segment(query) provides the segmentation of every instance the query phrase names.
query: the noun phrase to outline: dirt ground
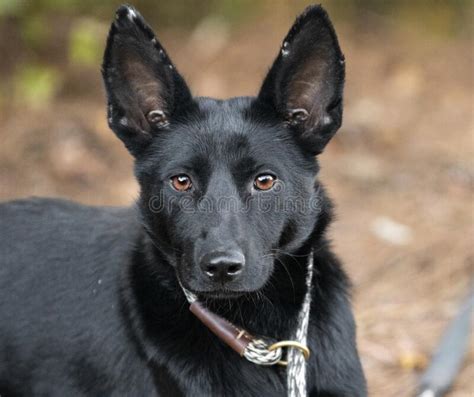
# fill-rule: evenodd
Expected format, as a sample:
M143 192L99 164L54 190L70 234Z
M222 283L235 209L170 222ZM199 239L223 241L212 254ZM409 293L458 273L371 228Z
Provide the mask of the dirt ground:
M354 282L354 303L358 326L358 341L372 396L412 396L419 375L449 320L455 315L458 305L472 284L474 255L473 247L473 42L467 38L450 39L416 35L380 24L370 34L357 32L348 27L338 26L341 43L347 58L347 84L344 126L321 158L321 176L336 204L337 218L331 231L336 251L343 259ZM106 125L104 98L98 66L81 74L69 69L66 83L56 100L48 106L31 108L5 102L0 114L0 200L32 195L65 197L91 204L129 205L137 196L129 155ZM285 15L232 31L216 20L205 20L192 32L159 31L161 40L197 95L224 97L254 94L278 48L290 20ZM467 360L450 396L464 397L473 396L474 356L472 342Z

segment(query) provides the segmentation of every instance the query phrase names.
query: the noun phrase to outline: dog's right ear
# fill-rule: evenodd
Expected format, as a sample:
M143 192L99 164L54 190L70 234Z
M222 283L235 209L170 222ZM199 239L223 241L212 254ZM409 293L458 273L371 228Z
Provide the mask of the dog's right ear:
M167 128L188 109L193 100L189 89L150 28L140 14L132 6L124 5L119 8L116 13L116 18L112 25L109 33L102 68L102 72L108 97L108 122L110 127L124 143L130 152L137 158L152 140L154 135Z
M270 107L273 114L277 115L281 121L285 123L295 137L307 151L315 155L321 153L326 145L341 125L343 108L342 103L345 70L344 63L344 57L339 46L336 34L327 14L321 6L309 6L297 19L284 40L282 47L262 86L258 98L259 102Z

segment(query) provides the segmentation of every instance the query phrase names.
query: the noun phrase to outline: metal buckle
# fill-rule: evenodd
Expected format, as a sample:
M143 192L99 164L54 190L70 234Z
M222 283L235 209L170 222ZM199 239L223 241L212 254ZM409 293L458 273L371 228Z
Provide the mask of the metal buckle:
M294 348L298 349L303 355L306 361L308 360L310 355L310 351L308 347L299 342L295 341L288 340L284 341L277 342L268 347L268 350L271 351L276 350L276 349L285 347ZM283 360L279 360L277 364L284 366L288 366L288 362Z

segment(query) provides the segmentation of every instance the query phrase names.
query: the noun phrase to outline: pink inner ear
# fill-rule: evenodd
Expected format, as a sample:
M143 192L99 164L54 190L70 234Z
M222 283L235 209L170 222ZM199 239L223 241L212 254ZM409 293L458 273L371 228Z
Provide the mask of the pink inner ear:
M288 86L288 91L287 105L289 110L302 108L308 112L308 116L304 123L313 126L320 122L325 113L325 107L333 94L333 90L331 87L331 77L327 75L329 66L326 61L320 60L307 59L291 79Z
M114 73L110 76L114 85L122 85L121 89L116 91L116 97L125 114L122 120L127 122L130 127L137 125L142 131L151 132L151 126L146 116L152 111L159 111L163 113L167 113L166 104L163 97L166 93L166 89L163 85L162 80L156 76L152 68L154 61L138 54L134 49L126 49L119 47L115 49L113 56L116 67Z
M310 6L305 11L296 21L285 38L277 58L263 83L259 96L261 100L270 101L291 125L301 125L304 131L318 132L320 127L334 125L337 130L337 122L334 118L333 105L341 101L344 82L344 75L343 56L340 50L334 30L325 11L319 6ZM342 112L338 110L336 116L340 122Z
M148 67L138 60L125 61L124 78L128 83L132 91L131 94L136 98L138 106L143 113L146 114L153 110L160 110L165 111L165 103L163 103L162 96L164 94L164 90L160 81Z

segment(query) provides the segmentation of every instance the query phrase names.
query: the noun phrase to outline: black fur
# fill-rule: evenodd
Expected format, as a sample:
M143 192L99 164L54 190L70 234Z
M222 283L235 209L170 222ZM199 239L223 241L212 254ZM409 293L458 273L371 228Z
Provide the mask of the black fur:
M16 201L0 205L0 396L23 396L285 396L285 368L261 367L246 361L221 342L191 314L178 281L199 295L210 309L252 333L280 340L291 337L306 289L304 282L308 257L313 251L315 267L308 341L312 354L308 363L308 395L313 396L366 396L365 381L357 353L347 277L324 236L331 219L331 206L317 178L318 166L313 154L319 154L341 124L344 63L333 27L321 6L310 7L296 21L257 98L237 98L225 101L192 97L188 87L138 11L122 5L111 28L104 57L103 72L108 98L108 123L136 159L135 173L141 188L138 204L130 208L103 208L83 206L61 200L33 199ZM203 271L202 262L213 252L238 252L243 259L241 272L229 280L218 282ZM183 192L174 191L169 178L184 174L191 178L192 188ZM253 179L262 174L276 176L276 183L269 191L255 189Z

